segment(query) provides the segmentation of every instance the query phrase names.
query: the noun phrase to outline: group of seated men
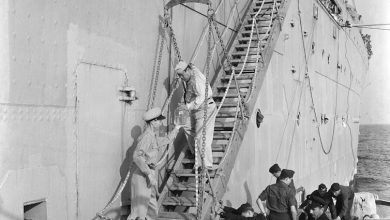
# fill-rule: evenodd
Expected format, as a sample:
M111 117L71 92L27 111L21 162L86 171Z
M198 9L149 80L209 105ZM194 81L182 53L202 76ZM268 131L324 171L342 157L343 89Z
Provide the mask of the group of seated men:
M332 219L337 220L351 220L350 212L354 197L354 193L350 187L340 185L337 183L333 183L328 191L325 184L321 183L316 190L306 197L306 200L297 208L297 202L295 197L296 191L293 180L294 171L285 169L281 170L278 164L274 164L268 171L277 178L276 183L268 186L263 191L258 198L256 202L260 210L259 214L255 213L253 207L248 203L243 204L237 209L229 207L224 207L221 215L224 219L231 220L266 220L326 220ZM263 206L263 202L266 202L267 212ZM329 206L329 214L326 213ZM336 201L336 203L333 202L333 197Z

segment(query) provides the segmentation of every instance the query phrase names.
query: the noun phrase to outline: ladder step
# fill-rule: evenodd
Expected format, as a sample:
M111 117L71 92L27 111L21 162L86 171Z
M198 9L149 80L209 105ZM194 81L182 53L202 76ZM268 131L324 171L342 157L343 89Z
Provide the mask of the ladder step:
M213 152L213 158L222 158L225 154L225 152Z
M221 110L217 116L217 118L233 117L237 116L236 115L236 112L234 111L222 111L222 108ZM215 138L215 135L214 136Z
M274 2L274 0L263 0L265 1L264 5L269 4L273 4ZM261 5L263 1L259 0L261 1L256 1L255 4L257 5ZM277 3L281 3L281 0L276 0Z
M258 15L258 17L264 17L268 15L269 17L272 13L272 10L270 10L268 11L260 12ZM251 17L255 16L257 14L257 10L256 12L250 12L249 15ZM274 15L277 14L276 10L275 12L274 10Z
M212 144L215 145L225 145L229 143L229 140L225 139L222 139L218 140L213 140Z
M248 73L246 74L242 74L238 77L235 78L238 80L243 80L252 79L254 75L254 73ZM220 80L228 81L230 78L230 76L225 76L220 78L222 79Z
M184 220L182 219L189 220L196 220L196 216L195 214L179 212L159 212L159 214L157 220Z
M216 129L219 130L224 130L228 129L232 130L233 126L234 126L234 122L219 123L215 122L215 131Z
M235 98L237 97L237 93L229 93L229 91L226 95L226 98ZM214 100L217 99L222 99L224 95L224 93L218 93L218 94L213 96ZM225 80L228 81L228 80L229 79ZM242 75L244 75L243 73Z
M217 146L212 146L212 149L213 153L218 152L224 152L227 146L225 145L215 145ZM220 160L219 159L217 160L214 159L213 162L218 164Z
M273 8L273 4L264 4L262 8L264 10L268 9L272 9ZM261 7L261 4L260 4L258 5L257 5L251 9L258 11ZM279 8L277 7L281 4L277 3L275 4L275 8Z
M266 22L270 20L271 18L271 16L269 15L264 15L266 16L257 17L256 20L257 23L264 21ZM248 24L252 24L253 20L253 18L252 17L248 17L246 20L246 21ZM273 15L272 20L274 20L277 16L275 13L274 16Z
M249 37L240 37L242 38L238 38L238 42L241 43L245 43L249 42L249 41L251 38ZM258 37L252 37L252 38L251 43L252 42L255 42L257 44L258 39L256 38ZM265 44L267 43L266 39L265 39L261 41L261 44Z
M260 38L259 36L260 40L263 36L263 35L268 33L269 31L269 29L267 29L263 28L259 30ZM240 32L240 34L245 35L250 35L252 31L253 30L244 30ZM257 34L256 28L253 32L253 35L255 39Z
M166 197L162 203L163 205L170 206L196 206L196 203L195 198L191 197L190 198L184 197Z
M224 102L222 107L235 107L238 105L235 103L230 103Z
M261 34L261 30L268 29L269 23L270 22L262 22L263 24L261 27L258 23L257 26L257 28ZM244 25L245 30L252 30L252 23L249 23L251 24ZM256 33L256 26L254 26L254 33ZM272 23L271 26L272 28Z
M256 69L256 66L260 64L261 63L246 63L245 67L244 68L245 73L254 73ZM243 63L238 63L236 67L235 65L236 71L236 73L237 75L243 66ZM259 68L257 68L257 71L259 71Z
M193 158L183 158L182 163L185 164L195 164L195 159ZM218 162L218 160L213 160L213 164L217 164ZM212 146L212 149L214 149L214 146ZM216 146L215 148L217 148ZM218 148L219 150L219 147Z
M269 21L258 21L260 22L256 22L256 25L259 27L268 27L270 23ZM247 24L243 26L245 27L252 27L252 21Z
M175 176L180 177L195 177L195 173L193 169L179 169L181 170L176 170L173 172ZM223 153L224 154L223 152L221 157L221 152L213 152L213 161L215 156L216 161L218 158L223 157ZM209 172L211 176L214 176L215 172L214 170L209 171Z
M240 83L238 84L240 89L248 88L251 86L248 84L242 84ZM218 85L217 88L219 89L224 90L228 87L225 87L228 85ZM231 83L229 90L230 89L236 89L236 87L235 83ZM225 101L224 105L226 103Z
M214 134L214 139L229 139L231 136L231 131L225 132L227 133L222 133L219 131L215 131Z
M233 52L231 55L232 58L238 58L245 57L246 55L246 51L235 51L237 52ZM262 48L259 53L257 51L254 51L250 50L248 54L248 57L252 58L253 57L257 57L258 55L259 54L259 55L262 54L263 50L262 49L264 48Z
M256 62L261 61L261 56L259 55L260 56L253 55L253 57L252 55L250 59L249 56L246 61L246 63L258 63ZM244 63L245 60L244 57L241 59L232 59L231 62L233 64ZM259 59L256 58L259 57Z
M196 191L196 186L195 182L183 182L177 183L179 182L174 182L171 186L167 187L172 191ZM206 184L205 189L206 191L210 191L210 188L208 184Z

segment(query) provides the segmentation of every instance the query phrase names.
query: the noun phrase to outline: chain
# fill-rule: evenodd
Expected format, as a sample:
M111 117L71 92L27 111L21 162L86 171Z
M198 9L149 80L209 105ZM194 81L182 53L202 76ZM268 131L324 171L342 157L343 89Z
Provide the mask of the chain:
M161 39L159 51L158 58L155 75L154 76L154 85L152 91L152 95L150 99L149 100L148 108L146 109L150 109L154 106L154 102L156 94L157 87L160 70L162 57L165 40L163 39L165 38L164 33L161 37Z
M197 218L200 219L202 215L203 202L204 198L206 175L205 159L206 137L207 121L208 101L209 83L210 67L212 56L211 58L212 46L212 41L211 43L212 37L212 26L214 19L213 20L214 11L211 7L211 4L209 4L208 15L209 28L208 31L208 44L206 64L206 69L205 92L205 97L203 105L204 109L203 121L202 136L202 146L200 154L202 163L202 170L200 176L200 185L199 189L200 193L200 201L197 207Z
M174 47L175 52L179 61L182 60L181 54L178 47L177 42L172 26L171 20L169 19L169 15L168 10L166 7L164 10L164 17L166 24L166 26L169 30L170 34Z
M230 60L230 56L229 58L228 53L227 51L221 34L218 28L216 20L214 18L215 14L213 11L212 18L212 23L214 27L216 33L220 44L224 54L229 70L232 66ZM210 24L211 26L211 23Z

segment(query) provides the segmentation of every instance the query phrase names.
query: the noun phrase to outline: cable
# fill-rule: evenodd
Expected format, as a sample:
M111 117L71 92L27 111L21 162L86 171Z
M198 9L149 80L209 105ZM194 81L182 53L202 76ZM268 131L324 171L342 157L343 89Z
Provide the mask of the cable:
M370 29L377 30L381 30L390 31L390 29L380 28L366 27L357 27L360 28Z
M352 27L360 27L375 26L386 26L390 25L390 23L386 24L366 24L352 25Z
M347 56L347 40L345 37L345 58L347 62L349 67L350 77L350 84L348 89L347 98L347 105L346 114L346 118L345 122L349 129L350 139L350 144L352 155L354 160L354 164L356 164L356 157L353 150L353 144L352 140L353 140L352 134L352 130L348 122L348 115L350 106L349 101L350 92L352 87L352 74L353 76L351 65L349 60Z
M320 142L320 143L323 153L326 155L330 153L333 146L334 129L333 128L332 140L331 144L328 150L325 150L324 147L320 130L318 125L317 130L319 136ZM318 123L317 114L315 107L313 94L312 90L311 81L307 71L306 74L308 80L309 86L310 95L313 107L313 110L316 122ZM303 46L304 44L304 39L302 25L301 13L299 5L300 5L299 0L298 1L298 9L299 21L301 32L300 31L302 42ZM308 61L306 55L306 49L304 45L304 50L306 66L308 66ZM336 96L337 98L337 94L336 92ZM337 106L337 101L336 104ZM305 69L307 70L307 68Z
M179 4L195 12L196 13L197 13L207 18L207 15L204 14L188 6L183 4L184 3L181 3ZM231 28L224 24L216 20L215 21L215 22L227 28L236 33L238 32L238 31L232 28Z

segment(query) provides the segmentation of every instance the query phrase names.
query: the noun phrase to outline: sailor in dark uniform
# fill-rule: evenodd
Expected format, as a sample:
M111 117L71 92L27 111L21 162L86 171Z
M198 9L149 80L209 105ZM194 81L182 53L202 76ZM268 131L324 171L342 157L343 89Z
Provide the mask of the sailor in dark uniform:
M297 220L297 209L296 211L297 202L295 198L295 195L293 191L289 186L293 177L294 173L295 172L291 170L283 169L279 177L280 181L267 187L260 195L256 201L261 211L265 216L266 214L262 201L266 201L266 205L270 212L268 220Z
M315 202L319 203L323 206L324 212L326 212L328 208L328 207L333 205L333 202L331 194L327 191L327 188L325 184L321 183L318 187L318 189L312 192L305 201L301 204L299 208L304 210L308 217L308 220L312 220L314 219L310 213L310 203ZM336 218L336 214L334 210L331 210L331 214L333 219Z
M315 202L313 202L309 205L310 209L310 214L312 215L313 219L318 220L329 220L329 219L326 214L325 214L323 205L321 203Z
M339 185L338 183L333 183L329 191L334 198L336 198L336 201L335 210L337 217L334 219L338 220L342 219L343 220L351 220L351 215L350 213L354 198L354 193L350 187L346 186ZM334 205L330 206L331 212L334 211Z
M276 182L280 181L281 168L280 168L278 164L275 164L269 168L269 172L277 179ZM292 178L290 185L289 183L289 187L293 190L295 196L296 192L296 189L294 184L294 180Z

